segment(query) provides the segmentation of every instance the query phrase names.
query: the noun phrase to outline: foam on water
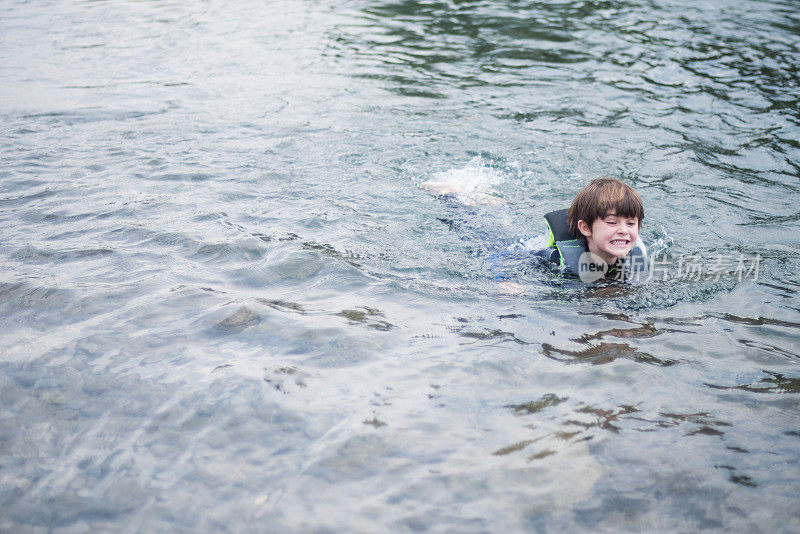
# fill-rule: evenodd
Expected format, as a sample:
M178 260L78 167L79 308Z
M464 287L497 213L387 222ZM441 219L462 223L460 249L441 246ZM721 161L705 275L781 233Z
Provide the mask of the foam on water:
M493 186L500 185L503 181L503 175L495 169L487 165L482 158L478 156L471 159L464 167L450 170L433 173L432 178L435 181L450 182L457 182L463 187L462 194L464 200L469 202L486 196L494 192Z

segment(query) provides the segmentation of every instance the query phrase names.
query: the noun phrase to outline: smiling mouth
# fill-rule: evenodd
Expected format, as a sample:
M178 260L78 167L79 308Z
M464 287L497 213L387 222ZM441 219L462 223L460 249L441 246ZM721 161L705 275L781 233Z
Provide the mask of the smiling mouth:
M630 242L627 240L612 240L611 243L612 245L619 246L628 246L626 245Z

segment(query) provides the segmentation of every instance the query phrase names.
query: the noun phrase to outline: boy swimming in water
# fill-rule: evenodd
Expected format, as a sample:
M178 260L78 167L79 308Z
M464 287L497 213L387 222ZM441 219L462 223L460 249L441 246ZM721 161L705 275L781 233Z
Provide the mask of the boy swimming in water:
M593 281L602 278L628 279L646 269L646 249L639 237L644 211L642 200L632 187L614 178L598 178L583 188L576 196L569 209L552 212L544 215L550 231L547 245L551 261L557 261L563 271L579 276L583 281Z
M569 208L551 212L545 215L549 230L546 248L533 253L538 257L558 265L563 273L579 277L587 283L603 278L614 279L630 279L646 270L646 249L639 237L644 211L642 200L632 187L614 178L598 178L583 188L576 196ZM462 187L458 182L424 182L422 187L440 195L461 193Z

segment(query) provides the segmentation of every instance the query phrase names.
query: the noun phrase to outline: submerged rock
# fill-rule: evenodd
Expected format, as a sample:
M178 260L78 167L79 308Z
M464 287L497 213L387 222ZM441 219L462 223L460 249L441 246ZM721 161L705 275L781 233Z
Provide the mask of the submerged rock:
M260 315L246 307L242 307L215 325L218 330L228 333L240 332L251 326L258 324L261 320Z

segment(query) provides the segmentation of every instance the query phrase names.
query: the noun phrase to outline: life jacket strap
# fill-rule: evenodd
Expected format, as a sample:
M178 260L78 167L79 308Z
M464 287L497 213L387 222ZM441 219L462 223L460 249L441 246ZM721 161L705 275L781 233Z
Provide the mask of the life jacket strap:
M566 267L571 273L576 275L578 274L577 267L579 263L580 256L588 250L584 242L577 239L572 239L570 240L556 241L555 245L559 253L560 259L560 267L562 268Z

